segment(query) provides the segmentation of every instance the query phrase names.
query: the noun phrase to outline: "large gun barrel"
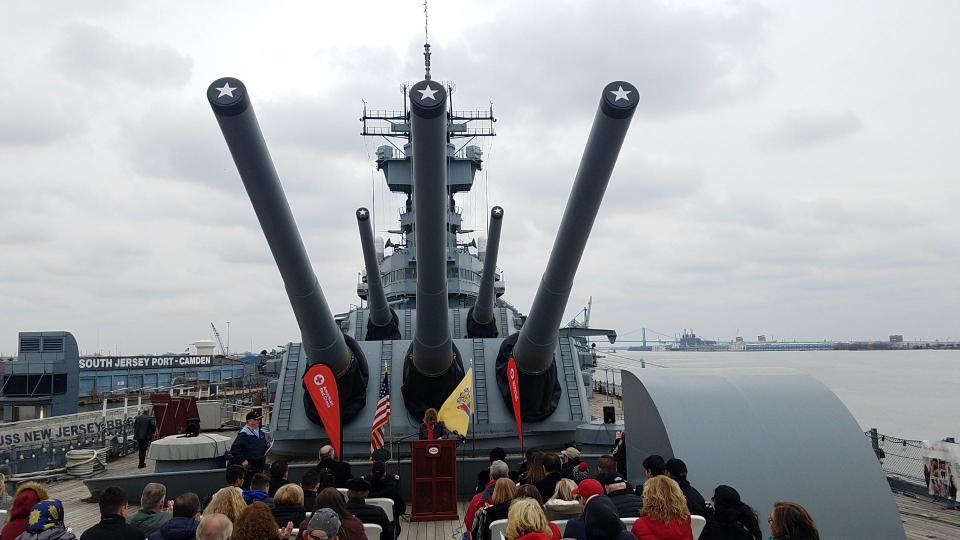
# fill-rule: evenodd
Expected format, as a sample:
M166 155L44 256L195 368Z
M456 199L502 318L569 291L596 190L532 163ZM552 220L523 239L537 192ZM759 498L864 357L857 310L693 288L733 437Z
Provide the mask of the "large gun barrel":
M367 281L368 289L367 296L370 322L374 325L380 327L388 326L392 319L392 314L387 302L383 287L375 248L373 231L370 219L370 212L365 208L359 208L356 212L365 267L367 275Z
M483 263L483 272L478 293L477 301L472 310L472 320L479 325L488 325L494 320L495 280L496 269L504 211L501 207L495 205L491 210L485 257Z
M415 229L417 268L416 328L413 345L413 363L420 374L434 376L447 372L453 361L453 347L448 322L447 257L447 184L446 180L447 166L446 145L447 139L446 92L442 85L426 79L410 89L413 190L413 200L416 214Z
M638 90L630 83L616 80L605 87L548 262L529 314L519 334L513 353L519 370L528 374L540 374L551 366L563 314L584 249L639 98Z
M211 84L207 91L207 96L252 204L281 275L301 333L303 345L308 359L311 363L321 362L329 366L338 377L349 370L353 360L351 351L329 308L307 255L295 221L288 204L244 84L235 78L221 78Z

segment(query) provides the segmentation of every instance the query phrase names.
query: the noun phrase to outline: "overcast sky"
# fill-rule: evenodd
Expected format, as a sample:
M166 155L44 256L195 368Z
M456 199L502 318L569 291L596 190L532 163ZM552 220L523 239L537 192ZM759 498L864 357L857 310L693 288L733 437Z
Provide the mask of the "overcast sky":
M526 311L535 293L603 86L616 78L634 82L643 96L586 251L567 310L569 319L593 295L593 326L617 328L624 339L639 339L639 327L673 335L685 327L718 340L761 334L783 339L874 339L901 332L908 338L960 338L960 186L960 5L955 2L632 2L434 2L429 13L434 79L455 82L457 108L495 107L498 137L482 142L487 162L473 194L458 197L468 226L483 227L486 205L501 204L506 211L500 261L510 302ZM335 3L193 2L10 2L0 20L0 352L14 354L18 330L70 330L85 353L182 351L191 341L211 338L210 320L224 333L230 320L232 349L262 349L300 338L282 284L205 97L206 85L223 75L245 81L323 288L334 311L349 309L362 261L353 210L376 202L376 224L381 233L394 226L401 199L389 195L370 160L379 141L359 137L362 99L378 108L400 108L400 83L422 79L423 14L420 1Z

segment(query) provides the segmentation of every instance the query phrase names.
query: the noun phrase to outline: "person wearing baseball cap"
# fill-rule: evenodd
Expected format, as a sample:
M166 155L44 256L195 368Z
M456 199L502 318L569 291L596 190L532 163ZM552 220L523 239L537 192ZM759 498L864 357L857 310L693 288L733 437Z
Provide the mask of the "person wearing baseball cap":
M313 512L312 516L308 524L306 538L314 540L338 540L341 528L341 522L339 517L335 511L329 508L320 508Z
M605 498L603 486L596 479L585 479L579 483L577 487L573 489L573 495L579 502L584 509L583 513L578 517L569 519L564 534L564 538L572 538L580 540L587 540L586 526L584 520L588 503L594 503L597 498Z
M687 466L683 461L677 458L672 458L665 463L666 474L677 482L686 499L687 506L691 514L703 516L708 515L705 500L701 493L693 487L687 479Z
M263 416L259 409L253 409L246 414L246 423L235 438L230 450L233 462L237 463L245 467L248 471L247 480L251 479L253 474L263 471L267 465L265 456L270 446L270 440L267 434L262 429L260 423Z
M571 446L561 452L561 458L563 462L561 469L562 475L568 478L574 479L574 470L578 467L581 462L580 456L581 454L579 450Z
M598 476L598 480L604 487L606 494L612 501L620 518L635 517L639 517L642 504L642 498L634 494L632 486L629 485L623 477L615 473L603 473Z

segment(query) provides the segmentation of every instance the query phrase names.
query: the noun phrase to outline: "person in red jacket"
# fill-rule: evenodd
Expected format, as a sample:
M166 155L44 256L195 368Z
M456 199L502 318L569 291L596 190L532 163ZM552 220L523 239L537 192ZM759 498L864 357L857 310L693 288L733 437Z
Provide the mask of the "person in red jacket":
M649 478L644 484L643 491L643 505L640 518L635 522L631 531L638 540L693 540L690 515L685 498L677 482L666 476L661 475Z
M472 530L474 523L474 517L478 509L490 506L495 484L499 478L509 478L509 468L505 462L500 460L493 461L489 468L489 474L490 480L484 490L474 495L467 507L464 516L464 525L467 531Z
M31 510L35 504L49 498L48 492L44 486L36 482L28 482L21 485L16 491L8 512L7 521L0 534L0 540L14 540L26 530Z

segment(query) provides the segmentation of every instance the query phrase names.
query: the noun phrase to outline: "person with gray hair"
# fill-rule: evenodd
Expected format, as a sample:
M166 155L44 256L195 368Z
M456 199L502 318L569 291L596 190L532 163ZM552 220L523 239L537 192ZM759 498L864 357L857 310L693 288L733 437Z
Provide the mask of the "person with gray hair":
M140 531L147 537L159 530L161 526L171 519L172 515L169 511L164 511L164 502L166 494L166 489L164 485L159 483L148 483L144 488L141 497L139 511L126 517L126 522Z
M345 488L348 481L353 478L350 464L342 461L338 461L334 448L330 445L325 445L320 448L319 454L320 462L314 467L318 472L325 468L330 470L333 474L335 479L335 487L340 488Z
M467 530L472 530L475 514L479 509L490 505L497 480L501 478L509 478L509 466L502 460L494 460L489 467L489 472L490 480L484 490L474 495L467 507L464 516L464 524Z
M339 536L341 528L341 522L337 513L333 510L329 508L320 508L315 511L312 516L307 527L307 537L313 540L339 540Z
M233 535L233 525L229 518L223 514L217 513L202 516L196 531L196 540L227 540Z

